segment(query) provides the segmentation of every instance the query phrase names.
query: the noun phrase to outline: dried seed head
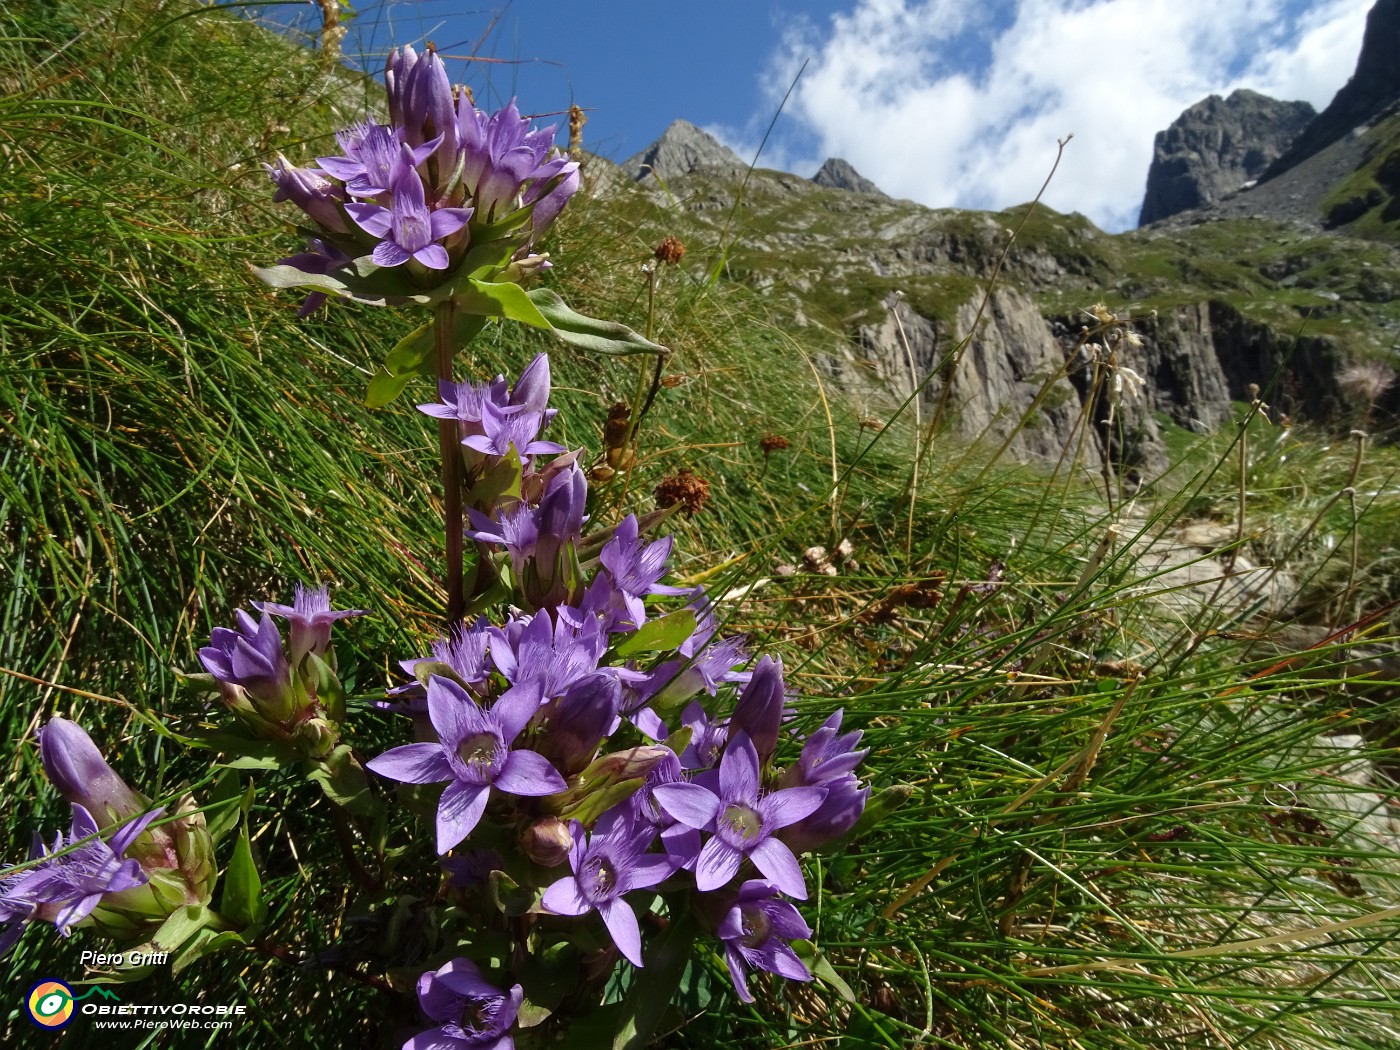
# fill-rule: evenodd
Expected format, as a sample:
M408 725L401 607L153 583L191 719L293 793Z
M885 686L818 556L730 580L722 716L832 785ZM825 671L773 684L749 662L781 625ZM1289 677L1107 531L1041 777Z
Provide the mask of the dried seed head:
M692 517L703 508L709 496L709 482L693 473L689 468L683 468L679 473L665 478L655 487L654 494L659 507L664 508L679 505L686 513L688 517Z
M767 434L760 440L760 447L766 458L775 451L785 450L790 447L790 443L787 438L777 434Z
M682 383L682 376L678 374L670 374L663 377L660 381L661 386L669 389L677 387Z
M582 108L575 104L570 106L569 113L569 141L568 152L576 158L582 148L582 129L588 119Z
M864 417L859 422L860 429L878 431L883 429L885 425L882 420L872 417Z
M667 236L655 249L655 257L660 263L675 265L680 262L686 250L682 242L673 236Z

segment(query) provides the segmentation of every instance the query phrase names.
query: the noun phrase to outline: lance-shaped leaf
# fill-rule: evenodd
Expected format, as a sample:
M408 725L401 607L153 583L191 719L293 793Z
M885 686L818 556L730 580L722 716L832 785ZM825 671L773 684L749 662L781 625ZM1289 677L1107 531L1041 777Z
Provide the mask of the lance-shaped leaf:
M696 628L696 616L692 609L682 609L649 621L638 630L628 635L616 650L618 655L624 657L646 652L674 650L693 634Z
M371 408L382 407L396 399L410 381L417 376L432 376L435 372L435 339L433 322L428 322L415 329L397 343L390 351L380 369L371 380L366 397L366 405ZM452 344L457 351L463 348L479 334L487 322L487 317L459 312L454 317Z
M546 329L551 328L551 323L538 308L532 298L517 284L510 282L492 282L472 278L467 280L454 296L454 300L459 308L467 313L513 320L535 327Z
M651 341L624 325L614 322L599 320L579 313L570 308L558 294L547 288L535 288L526 294L553 331L563 342L585 351L623 356L641 354L668 354L668 348Z
M267 907L262 898L262 882L253 858L247 828L245 823L235 844L232 856L225 871L220 902L220 909L223 916L235 925L243 929L259 925L266 917Z

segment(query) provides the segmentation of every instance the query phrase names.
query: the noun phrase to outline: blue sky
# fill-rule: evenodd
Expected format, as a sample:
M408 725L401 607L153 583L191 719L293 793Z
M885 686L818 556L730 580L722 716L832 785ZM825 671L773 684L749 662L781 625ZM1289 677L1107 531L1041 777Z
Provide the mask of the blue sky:
M452 0L364 0L345 50L376 70L391 45L432 40L448 60L452 78L472 85L480 105L495 105L515 94L524 112L555 113L575 101L590 111L584 142L594 151L621 161L644 147L678 117L707 128L749 160L800 66L807 63L760 164L810 175L828 155L842 155L889 193L931 205L1002 209L1032 197L1054 161L1057 138L1075 135L1045 201L1061 211L1081 211L1107 230L1134 225L1156 132L1204 95L1245 87L1323 107L1354 69L1369 0L853 0L517 0L513 3ZM315 25L315 6L290 4L256 10ZM495 62L467 62L472 51Z

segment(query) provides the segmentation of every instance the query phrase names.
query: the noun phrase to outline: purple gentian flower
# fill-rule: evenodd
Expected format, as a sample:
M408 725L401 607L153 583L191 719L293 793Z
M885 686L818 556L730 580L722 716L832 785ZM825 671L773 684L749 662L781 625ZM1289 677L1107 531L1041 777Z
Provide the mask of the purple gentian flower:
M853 771L868 754L870 749L857 749L863 731L840 733L844 710L838 709L805 742L798 761L785 772L780 782L783 787L824 786L829 792L820 807L807 817L783 830L780 837L796 851L810 850L833 840L851 829L863 813L870 791L869 785L862 787Z
M39 730L41 760L48 779L67 802L82 807L104 827L142 812L148 804L147 800L128 785L110 766L85 730L76 723L60 717L54 717Z
M310 168L296 168L279 153L276 165L263 165L278 188L273 202L291 200L322 228L333 233L346 234L350 231L340 212L343 195L340 189L320 172Z
M810 938L812 932L793 905L779 898L777 887L760 880L750 880L741 884L736 900L720 924L717 932L725 945L726 960L736 992L744 1002L753 1002L755 997L747 990L746 969L760 969L799 981L811 981L813 976L786 941Z
M290 625L290 664L297 666L308 652L323 659L329 647L332 625L339 620L368 614L369 610L332 610L330 603L328 586L324 585L313 589L298 582L294 590L294 600L291 606L269 602L252 602L253 607L261 613L286 619Z
M259 621L240 609L235 611L238 629L216 628L211 632L211 645L200 649L199 656L204 667L223 686L243 690L257 702L259 712L277 722L290 716L293 709L289 666L283 650L281 636L269 614L265 613ZM225 689L225 699L233 700Z
M502 410L490 401L483 401L481 423L483 433L468 435L461 443L473 450L489 456L506 456L513 445L522 462L531 456L566 452L565 447L557 443L540 439L539 434L545 423L544 413L525 410L512 405Z
M657 667L654 673L658 680L665 682L655 693L654 701L658 707L671 710L702 691L713 697L725 682L748 682L753 673L737 670L749 657L744 636L731 636L710 644L695 655L684 653L687 643L677 648L690 659L668 661Z
M564 156L550 156L556 130L552 127L530 131L528 121L521 118L513 100L507 107L490 116L474 108L465 95L458 102L458 128L463 156L462 184L486 221L492 222L521 207L533 203L540 211L539 221L531 223L535 234L542 232L578 186L578 163Z
M669 535L650 543L640 542L637 518L629 514L618 526L613 536L603 548L599 556L599 561L611 577L621 595L632 625L639 626L646 620L643 600L644 595L674 595L687 593L687 589L659 584L659 580L666 574L674 538Z
M556 914L576 916L597 910L621 953L637 967L642 967L640 930L634 912L621 898L629 891L657 885L676 870L678 862L671 856L645 852L656 836L655 829L649 825L633 823L620 809L614 809L600 819L593 833L585 839L582 827L575 822L574 843L568 854L573 875L558 880L546 889L542 899L543 907Z
M806 900L807 888L795 856L773 833L798 821L818 808L827 793L824 787L798 787L761 794L758 756L748 735L741 732L732 737L720 763L717 793L692 782L657 786L653 792L668 813L686 826L713 833L702 850L695 868L696 887L703 892L723 887L737 874L744 859L751 859L761 873L791 897Z
M557 697L571 684L598 669L598 662L606 648L607 638L594 621L588 621L578 628L562 616L555 622L548 612L541 611L528 618L514 618L502 629L493 629L491 652L493 662L507 680L516 685L531 682L539 683L546 699Z
M843 709L838 709L805 742L797 763L786 772L781 783L785 787L826 784L852 772L869 753L869 749L856 749L863 734L859 729L842 735L839 731L843 717Z
M122 855L164 810L158 809L145 813L127 822L105 841L95 837L100 829L92 814L82 805L72 804L73 820L67 840L60 832L41 866L5 879L5 896L11 900L7 911L13 912L16 904L28 901L34 905L34 917L53 922L61 934L67 937L70 927L88 917L108 893L117 893L143 885L148 881L146 873L136 859L122 859Z
M458 148L458 132L453 93L444 64L431 45L421 56L410 46L391 51L386 61L385 80L391 122L411 145L416 146L435 136L443 138L442 150L444 157L454 157Z
M543 757L529 750L510 750L510 745L540 707L541 693L537 683L520 684L504 693L489 710L483 710L464 688L445 678L432 676L428 686L428 713L440 740L435 743L414 743L395 748L367 762L368 768L387 778L418 785L449 781L440 799L436 822L437 853L443 854L469 836L483 815L491 788L522 796L544 796L566 790L565 780Z
M540 352L520 374L511 391L508 404L530 412L549 413L548 403L551 387L551 375L548 354Z
M450 265L447 250L440 242L465 227L472 214L471 208L442 208L430 211L426 203L423 183L414 169L403 170L393 186L393 204L391 209L368 203L352 202L344 205L346 211L363 230L379 240L372 253L373 262L382 267L395 267L414 259L429 269L444 270Z
M538 751L566 777L579 773L587 767L605 736L616 721L621 692L620 684L615 676L596 672L573 683L556 699L543 708Z
M346 156L317 157L317 162L324 171L343 182L348 193L355 197L372 198L389 192L405 171L420 166L440 144L438 138L415 148L405 143L395 129L383 126L371 120L352 126L336 134L336 138Z
M682 714L682 727L691 729L689 741L680 756L681 766L688 770L705 770L714 768L722 756L730 735L727 721L723 719L711 719L699 702L691 701Z
M405 1043L402 1050L514 1050L514 1040L508 1033L514 1024L523 1000L523 987L517 984L507 993L487 983L477 966L464 958L456 958L432 973L425 973L418 980L417 991L423 1013L431 1020L441 1022L439 1027L419 1033Z

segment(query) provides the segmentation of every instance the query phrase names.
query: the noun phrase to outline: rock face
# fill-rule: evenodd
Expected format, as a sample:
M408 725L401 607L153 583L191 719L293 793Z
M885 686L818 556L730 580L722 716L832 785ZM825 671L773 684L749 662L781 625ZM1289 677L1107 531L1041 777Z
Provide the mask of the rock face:
M812 182L821 187L885 196L875 183L864 177L848 162L841 158L832 157L827 159L819 170L812 178Z
M1214 94L1185 110L1169 128L1157 134L1139 224L1145 225L1213 202L1240 189L1247 182L1258 179L1282 155L1317 115L1308 102L1282 102L1243 88L1224 99Z
M1378 0L1368 14L1361 52L1355 73L1324 110L1316 117L1283 154L1270 164L1262 179L1271 179L1304 161L1373 119L1400 97L1400 63L1395 60L1400 51L1400 0Z
M659 139L624 163L622 167L633 179L640 180L655 176L664 182L699 171L740 172L748 166L735 154L707 132L684 120L676 120L666 130Z

